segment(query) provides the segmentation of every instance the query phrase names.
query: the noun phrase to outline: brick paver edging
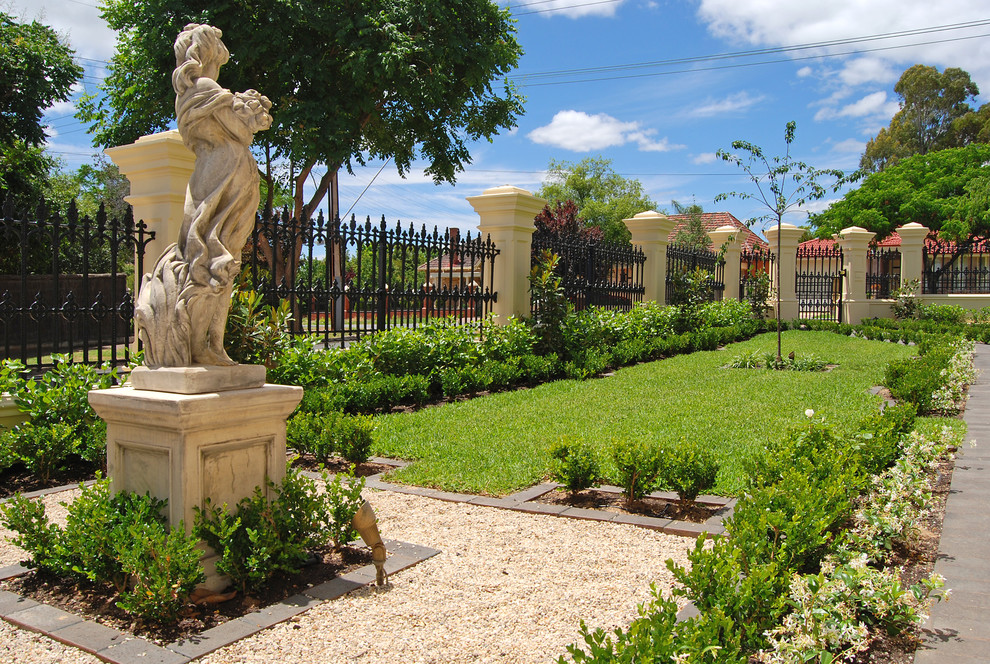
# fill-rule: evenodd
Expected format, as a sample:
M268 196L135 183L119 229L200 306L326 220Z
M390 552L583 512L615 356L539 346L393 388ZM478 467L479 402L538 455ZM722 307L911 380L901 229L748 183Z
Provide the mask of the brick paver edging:
M89 652L102 660L116 664L183 664L300 614L315 606L374 583L376 572L374 565L369 564L283 600L185 639L161 647L141 637L114 629L7 591L0 591L0 618L16 626L38 632L73 647ZM392 540L385 540L388 556L384 569L390 576L438 554L438 550L429 547ZM0 580L22 575L30 570L18 565L0 569Z

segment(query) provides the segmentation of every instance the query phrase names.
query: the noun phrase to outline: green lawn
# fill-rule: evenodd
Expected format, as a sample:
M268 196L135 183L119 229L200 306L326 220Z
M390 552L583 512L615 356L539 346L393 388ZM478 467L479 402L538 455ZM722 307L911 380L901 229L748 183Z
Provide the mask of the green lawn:
M877 409L880 399L867 391L882 380L885 362L913 354L914 348L820 332L785 332L784 353L813 354L840 366L827 373L775 372L762 369L722 369L736 354L776 350L776 334L766 334L719 351L701 352L621 369L612 377L581 382L558 381L527 390L509 392L407 414L377 417L374 450L376 454L418 460L392 476L399 481L457 491L502 495L530 486L545 476L549 445L563 434L578 436L604 446L615 436L645 437L654 440L699 439L712 445L722 466L714 493L734 496L743 484L743 462L789 428L804 422L806 408L834 423L851 425Z

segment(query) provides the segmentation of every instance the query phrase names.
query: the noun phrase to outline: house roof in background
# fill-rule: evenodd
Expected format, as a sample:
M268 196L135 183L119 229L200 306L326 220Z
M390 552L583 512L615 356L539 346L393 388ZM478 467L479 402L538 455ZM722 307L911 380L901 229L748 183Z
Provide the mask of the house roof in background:
M744 236L743 251L750 251L755 247L765 249L769 246L767 242L761 238L744 224L730 213L726 212L707 212L700 215L702 224L706 231L712 231L723 226L733 226L740 229ZM680 230L686 228L691 215L668 215L669 218L678 222L678 224L668 237L668 241L672 242Z

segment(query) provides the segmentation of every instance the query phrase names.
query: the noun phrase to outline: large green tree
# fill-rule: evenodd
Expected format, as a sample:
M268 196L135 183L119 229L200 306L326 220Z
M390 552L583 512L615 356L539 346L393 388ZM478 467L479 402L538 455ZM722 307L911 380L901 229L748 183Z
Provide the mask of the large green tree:
M522 98L508 82L497 91L494 84L516 65L521 52L508 11L487 0L447 0L427 3L410 0L258 0L254 2L208 2L204 0L104 0L102 16L120 35L101 93L92 95L81 106L81 118L91 123L96 145L115 146L167 127L174 117L174 95L169 78L175 65L171 44L187 22L209 23L221 29L232 60L220 71L221 84L234 90L258 89L272 100L274 123L270 130L256 134L256 145L264 160L268 191L275 191L272 160L286 159L296 218L310 216L322 202L340 170L370 158L392 159L401 174L407 172L417 157L427 161L426 171L438 182L452 181L470 160L468 141L493 137L500 129L513 127L522 109ZM307 197L303 186L312 179L316 191ZM323 166L327 171L317 179L314 175Z
M5 13L0 13L0 187L13 195L19 207L33 207L41 202L49 173L56 165L56 161L44 153L42 146L47 137L41 121L44 111L55 103L69 99L72 85L82 76L82 69L73 60L73 51L51 28L36 21L19 23Z
M629 244L631 235L622 220L644 211L657 209L657 205L647 194L641 182L635 179L625 178L614 171L611 160L600 157L588 157L579 162L550 160L545 179L538 195L546 200L551 206L572 201L577 205L579 219L586 225L600 228L605 242Z
M990 235L990 144L973 143L964 147L941 150L906 158L881 172L869 175L857 188L850 191L826 210L811 219L820 237L830 236L849 226L859 226L875 232L880 239L901 225L916 221L963 246L976 238Z
M894 88L900 102L900 108L886 128L881 129L877 136L870 140L861 159L861 169L877 173L909 156L967 144L979 134L978 119L969 103L979 94L979 89L966 71L958 68L947 68L942 72L931 66L916 64L903 73Z

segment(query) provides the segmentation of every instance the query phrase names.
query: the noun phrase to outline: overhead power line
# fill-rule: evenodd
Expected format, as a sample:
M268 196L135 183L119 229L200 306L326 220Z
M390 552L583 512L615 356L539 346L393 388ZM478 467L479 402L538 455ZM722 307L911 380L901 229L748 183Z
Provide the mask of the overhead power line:
M529 87L614 80L704 71L719 70L822 58L838 57L926 45L963 41L989 36L984 33L865 49L859 49L833 53L817 53L812 55L748 62L637 73L565 80L543 80L597 74L613 74L647 69L720 62L763 55L782 54L929 34L990 26L990 18L976 21L894 32L794 45L681 58L596 67L554 70L542 72L524 73L508 77L520 87Z

